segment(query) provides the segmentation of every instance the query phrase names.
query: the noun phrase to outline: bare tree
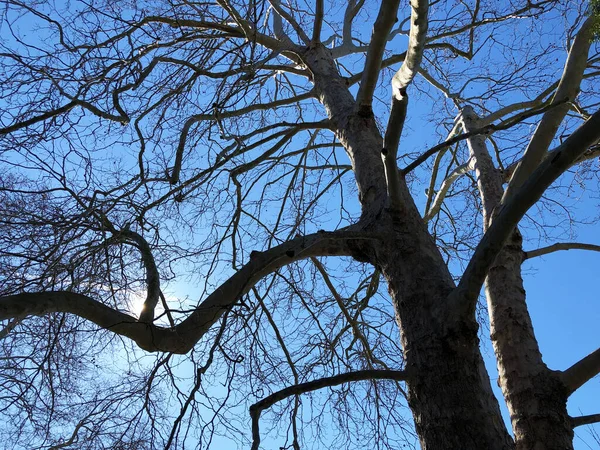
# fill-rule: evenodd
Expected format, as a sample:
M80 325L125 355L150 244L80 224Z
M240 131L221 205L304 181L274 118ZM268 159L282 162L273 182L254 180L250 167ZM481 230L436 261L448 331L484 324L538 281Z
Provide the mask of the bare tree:
M600 416L570 417L566 406L569 396L600 372L600 349L570 367L549 368L542 358L528 310L522 274L522 261L559 250L599 251L598 243L557 241L596 217L573 210L582 191L598 192L600 52L596 43L598 4L557 0L465 1L309 1L56 2L11 0L2 2L0 93L0 321L0 400L6 419L0 430L5 448L145 449L223 446L221 438L247 448L396 448L419 443L423 449L573 449L574 427L600 421ZM506 428L479 349L488 325L499 372L498 382L512 420L512 435ZM478 301L484 282L487 306Z

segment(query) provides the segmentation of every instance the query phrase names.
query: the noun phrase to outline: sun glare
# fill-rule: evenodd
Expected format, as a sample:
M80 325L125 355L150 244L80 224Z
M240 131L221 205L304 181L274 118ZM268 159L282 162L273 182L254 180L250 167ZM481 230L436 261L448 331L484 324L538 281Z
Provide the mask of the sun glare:
M127 308L128 312L136 317L139 317L143 307L144 302L146 298L146 293L143 291L137 291L137 290L130 293L128 297Z

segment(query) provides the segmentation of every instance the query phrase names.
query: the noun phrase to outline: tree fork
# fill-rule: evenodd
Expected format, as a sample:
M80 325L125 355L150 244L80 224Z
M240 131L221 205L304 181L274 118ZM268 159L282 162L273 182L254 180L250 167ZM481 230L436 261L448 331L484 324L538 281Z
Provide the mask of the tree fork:
M389 211L379 199L388 197L384 166L380 156L383 139L372 119L364 119L354 115L354 101L327 50L322 48L305 54L303 58L313 76L318 97L325 107L339 137L353 163L363 211L363 220L368 219L369 228L390 237L387 243L373 246L369 256L371 264L381 268L388 283L402 335L402 342L408 370L415 375L415 381L408 382L409 400L423 449L511 449L513 444L504 426L497 401L494 397L478 346L479 342L476 335L478 327L474 317L457 317L446 300L454 287L451 276L436 245L423 221L403 179L399 180L399 204L397 210Z

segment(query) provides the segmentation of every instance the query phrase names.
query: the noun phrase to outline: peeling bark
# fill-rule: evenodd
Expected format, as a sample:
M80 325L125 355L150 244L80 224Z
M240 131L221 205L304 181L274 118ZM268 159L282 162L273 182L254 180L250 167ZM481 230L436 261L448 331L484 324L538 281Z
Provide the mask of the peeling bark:
M509 410L517 449L565 449L572 448L573 431L566 408L566 391L559 378L543 362L527 307L521 269L523 259L522 238L518 229L514 229L504 247L499 253L486 278L485 289L490 320L490 330L499 372L499 383ZM484 229L488 228L494 217L494 212L500 203L503 193L501 176L494 166L483 136L474 136L467 141L474 162L480 196L483 204ZM472 108L463 108L462 121L465 133L478 127L478 119Z

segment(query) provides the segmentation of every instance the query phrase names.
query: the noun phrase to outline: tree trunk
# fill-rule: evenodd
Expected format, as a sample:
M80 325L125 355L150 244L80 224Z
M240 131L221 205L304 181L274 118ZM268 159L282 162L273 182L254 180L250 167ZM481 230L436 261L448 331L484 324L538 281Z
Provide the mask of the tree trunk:
M400 236L393 247L388 247L382 271L388 282L400 326L407 371L413 375L408 383L409 404L414 416L416 428L423 449L513 449L513 442L507 433L481 357L477 335L478 326L474 318L458 318L448 308L446 299L453 287L450 277L432 240L421 226L408 236L397 230L412 229L401 225L395 232ZM428 248L429 252L419 254L418 249Z
M400 211L391 211L388 206L384 169L381 157L382 139L372 115L355 109L354 101L327 50L322 47L308 49L303 59L311 71L319 99L324 105L333 124L338 138L344 146L355 169L360 201L363 209L361 221L364 227L389 238L385 245L369 245L361 250L365 260L380 268L388 283L401 332L407 370L413 375L408 383L408 399L423 449L511 449L514 445L504 426L497 401L493 394L480 352L477 335L478 325L473 317L457 317L446 301L455 284L408 191L405 182L401 180Z

